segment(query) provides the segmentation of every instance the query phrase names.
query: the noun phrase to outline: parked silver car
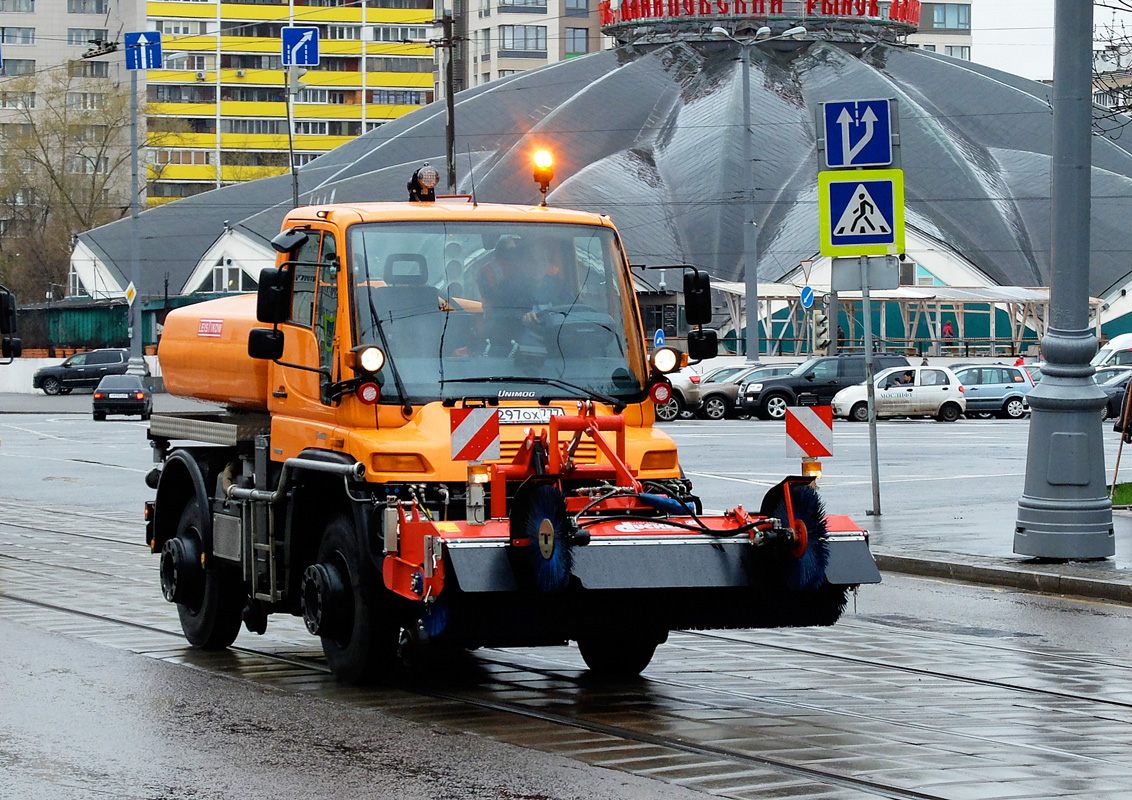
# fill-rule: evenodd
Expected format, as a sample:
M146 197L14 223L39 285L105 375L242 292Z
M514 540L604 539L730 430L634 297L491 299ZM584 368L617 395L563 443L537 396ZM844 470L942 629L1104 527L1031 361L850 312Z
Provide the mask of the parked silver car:
M1021 419L1029 412L1026 396L1034 385L1030 374L1025 367L1001 364L968 365L953 365L952 369L965 388L967 417L984 416L993 414L1007 419Z

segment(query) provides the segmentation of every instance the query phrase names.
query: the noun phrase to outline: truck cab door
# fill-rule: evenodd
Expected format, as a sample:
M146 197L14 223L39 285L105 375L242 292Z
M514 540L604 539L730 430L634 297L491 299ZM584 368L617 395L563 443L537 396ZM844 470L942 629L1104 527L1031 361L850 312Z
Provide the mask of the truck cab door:
M308 240L292 257L293 285L290 317L281 327L285 330L284 351L279 363L273 365L271 385L271 408L280 423L312 430L297 434L302 441L300 448L325 446L327 424L334 421L334 410L326 394L326 387L337 378L338 365L335 350L335 336L339 311L337 285L339 269L335 234L332 230L308 230ZM308 369L289 368L283 364L300 365Z

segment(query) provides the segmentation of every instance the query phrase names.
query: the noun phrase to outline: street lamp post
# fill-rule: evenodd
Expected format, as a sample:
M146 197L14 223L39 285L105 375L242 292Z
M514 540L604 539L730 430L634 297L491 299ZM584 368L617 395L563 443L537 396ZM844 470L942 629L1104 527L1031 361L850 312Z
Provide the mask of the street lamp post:
M750 72L751 66L750 49L752 45L785 38L799 38L805 35L806 29L800 26L791 28L778 35L771 36L771 29L765 26L758 29L753 38L747 39L736 38L725 28L718 26L711 28L711 36L732 41L740 46L742 66L743 126L742 151L744 188L743 243L743 258L745 293L746 339L747 364L758 364L760 354L757 234L754 197L754 168L753 164L750 86Z

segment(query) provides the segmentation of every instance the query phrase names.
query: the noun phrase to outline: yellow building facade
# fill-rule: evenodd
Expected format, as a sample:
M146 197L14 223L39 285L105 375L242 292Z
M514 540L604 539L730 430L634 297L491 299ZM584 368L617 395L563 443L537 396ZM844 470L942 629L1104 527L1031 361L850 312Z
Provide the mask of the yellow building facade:
M149 70L146 76L147 196L151 206L229 184L288 172L292 134L296 163L300 166L359 135L434 100L434 60L431 46L403 43L404 39L423 40L433 35L431 0L262 0L255 2L147 2L147 29L162 32L163 69ZM319 29L319 65L297 70L294 82L282 64L282 27L293 25ZM288 125L288 98L292 99L293 132Z

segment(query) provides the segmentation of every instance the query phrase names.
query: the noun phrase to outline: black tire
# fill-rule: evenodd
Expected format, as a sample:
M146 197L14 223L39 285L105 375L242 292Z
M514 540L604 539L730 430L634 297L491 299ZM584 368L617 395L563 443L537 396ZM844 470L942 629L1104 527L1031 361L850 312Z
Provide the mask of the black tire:
M1104 421L1112 417L1113 416L1110 412L1107 402L1101 409L1101 420Z
M682 405L674 393L666 404L656 406L655 411L657 420L661 422L670 422L678 419L683 409Z
M867 402L862 402L855 403L850 412L850 419L857 422L868 422L868 407Z
M64 395L69 395L73 390L69 387L64 387L59 390L59 394Z
M340 631L334 635L320 637L328 665L337 679L346 683L358 685L371 684L385 678L395 666L401 628L394 619L380 570L365 561L352 520L342 513L331 519L324 528L318 551L318 563L334 568L341 576L344 593L340 606L345 616L334 627Z
M1026 414L1024 400L1019 397L1014 397L1009 399L1005 402L1001 411L1001 417L1008 419L1022 419Z
M774 394L762 400L759 416L765 419L780 420L785 419L787 406L791 405L789 400L785 395L779 394Z
M699 412L702 417L709 420L718 420L722 419L727 415L729 408L729 404L725 397L718 395L710 395L704 399Z
M966 411L965 416L969 419L986 419L990 418L995 415L988 412L972 411Z
M959 406L951 402L946 402L939 410L936 419L942 422L955 422L960 417L961 413Z
M192 594L197 595L177 604L182 629L187 640L195 647L207 650L225 649L234 642L241 628L246 596L240 572L237 567L212 558L210 554L206 555L202 589ZM185 506L178 523L176 537L194 541L198 553L203 545L202 529L203 513L195 500L190 500Z
M105 413L99 412L93 412L93 417L94 421L104 421L106 416Z
M49 376L43 379L40 387L45 394L54 396L60 394L62 387L60 382L57 378Z
M607 633L593 634L579 638L578 644L581 655L590 671L595 677L603 679L623 679L637 677L649 664L662 637L650 636L643 633L632 635L624 631L616 635Z

